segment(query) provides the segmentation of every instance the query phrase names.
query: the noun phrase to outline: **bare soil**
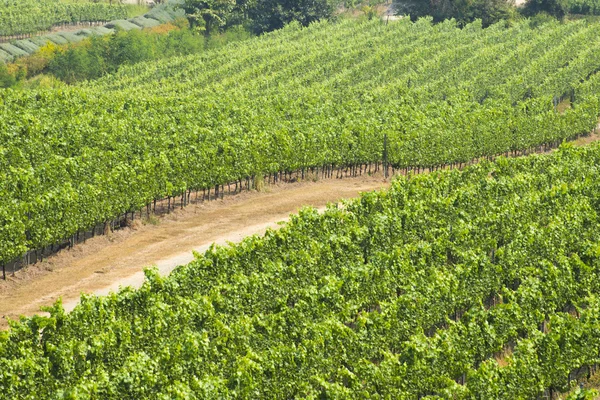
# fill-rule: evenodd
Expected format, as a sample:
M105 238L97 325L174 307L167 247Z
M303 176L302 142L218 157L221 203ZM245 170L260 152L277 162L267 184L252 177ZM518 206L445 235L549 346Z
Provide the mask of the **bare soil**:
M192 251L204 252L212 243L223 244L239 241L248 235L261 234L268 228L277 228L279 223L304 206L312 206L320 208L345 198L356 197L359 193L382 188L388 185L381 176L363 176L355 178L331 179L314 182L290 183L266 187L262 192L246 192L221 200L190 205L162 217L143 222L138 220L130 227L88 240L85 244L76 245L72 250L64 250L41 263L18 271L5 282L0 280L0 317L0 329L8 326L6 318L15 319L22 315L30 316L39 312L41 306L51 305L61 297L67 310L71 310L78 302L81 293L104 295L123 286L139 287L144 281L143 268L156 265L162 275L167 274L177 266L186 264L193 260Z
M594 132L586 136L583 136L571 142L574 146L584 146L590 144L594 142L600 141L600 124L599 124Z

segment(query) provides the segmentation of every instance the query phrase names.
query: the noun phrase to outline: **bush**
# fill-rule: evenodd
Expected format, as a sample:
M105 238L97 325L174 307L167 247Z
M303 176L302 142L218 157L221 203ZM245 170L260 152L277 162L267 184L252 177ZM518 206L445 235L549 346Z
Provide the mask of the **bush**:
M541 12L530 18L529 23L532 28L537 28L542 26L548 23L555 22L556 18L544 12Z
M16 78L9 72L7 67L5 63L0 62L0 88L9 88L15 86L16 82Z
M568 7L566 0L528 0L523 8L524 15L529 16L534 16L540 13L545 13L560 19L564 17L567 13Z
M257 33L267 32L282 28L289 23L293 21L298 21L301 25L306 26L313 22L323 19L330 18L333 14L338 3L336 1L328 0L266 0L257 2L250 8L248 13L252 23L253 30Z
M72 83L84 80L96 79L108 73L115 73L121 65L133 64L144 61L155 60L161 58L199 53L208 47L215 48L220 47L230 42L243 40L248 38L252 35L241 27L234 27L224 33L211 36L207 38L197 34L187 28L187 20L177 20L172 24L163 25L147 30L135 30L127 31L118 29L114 35L105 37L93 36L81 43L60 49L53 45L38 57L34 56L27 70L39 73L45 69L66 83Z
M410 15L411 19L415 20L421 17L428 16L433 16L434 23L453 18L462 26L479 19L484 27L503 20L511 20L517 17L517 13L513 5L506 0L461 0L457 1L449 0L407 0L406 2L396 3L396 10L401 14Z
M228 43L233 42L249 39L252 35L249 31L245 29L241 26L235 26L226 31L222 34L214 35L209 39L207 46L209 48L218 48L223 46Z

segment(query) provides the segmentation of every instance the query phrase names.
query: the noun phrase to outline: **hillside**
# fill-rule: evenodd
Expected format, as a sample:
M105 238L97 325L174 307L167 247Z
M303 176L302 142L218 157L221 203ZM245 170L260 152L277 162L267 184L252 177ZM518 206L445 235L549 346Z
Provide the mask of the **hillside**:
M340 20L314 23L305 28L294 22L281 30L195 55L131 65L96 81L52 89L0 90L0 265L24 265L99 231L106 232L135 212L149 217L159 201L170 211L200 198L222 198L226 187L235 192L282 180L397 173L389 189L330 206L322 213L307 207L280 228L227 247L212 247L165 278L150 270L141 289L128 288L104 297L86 297L68 314L58 301L48 316L25 318L0 335L0 397L15 399L189 399L357 398L552 399L595 374L600 363L600 188L600 145L577 148L562 144L596 130L600 113L600 29L592 21L499 23L483 29L480 22L458 27L456 22ZM559 148L548 155L526 155Z
M155 199L174 196L263 175L318 168L334 174L333 168L365 169L367 164L386 162L396 169L418 169L462 164L472 159L552 145L591 131L596 125L598 113L598 60L600 37L595 25L584 22L548 25L538 30L523 24L509 28L499 25L484 30L476 24L459 30L450 22L433 25L425 19L413 24L405 20L387 25L378 21L313 24L305 30L293 25L280 32L198 55L150 64L138 64L99 81L72 88L23 92L6 90L1 95L0 172L0 262L8 262L30 250L41 249L101 223L148 205ZM564 96L567 106L558 111L554 107ZM388 137L387 160L383 160L384 139Z
M600 362L598 303L598 219L600 146L583 149L563 149L553 155L507 160L396 181L388 192L373 193L328 209L323 215L307 208L279 231L268 231L264 238L252 237L233 247L211 249L165 279L148 272L146 284L138 291L127 290L101 298L84 298L81 305L66 316L58 303L50 318L37 318L15 326L1 341L2 372L0 383L10 398L25 398L30 395L65 398L301 398L335 397L416 398L425 396L468 399L538 398L569 389L571 380L587 376Z
M8 398L154 398L389 398L522 399L551 398L595 373L600 362L599 277L600 145L577 149L565 144L552 154L504 158L547 150L597 129L600 112L600 29L591 21L499 24L483 29L480 22L458 27L453 20L435 24L428 19L386 22L342 19L308 25L290 24L285 29L195 55L132 65L96 81L50 89L0 91L0 264L34 260L87 232L106 231L133 211L149 213L163 198L170 209L188 204L192 195L217 199L226 189L250 189L261 182L368 174L376 170L402 175L388 189L329 207L323 214L306 208L282 228L228 247L214 247L165 278L149 271L145 286L97 298L87 297L68 315L57 302L49 316L25 319L0 336L0 393Z

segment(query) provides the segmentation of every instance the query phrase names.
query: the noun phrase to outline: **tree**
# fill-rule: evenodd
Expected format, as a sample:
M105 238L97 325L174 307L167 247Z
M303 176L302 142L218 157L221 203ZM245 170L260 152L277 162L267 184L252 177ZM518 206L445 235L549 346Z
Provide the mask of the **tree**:
M216 29L225 26L236 5L236 0L185 0L181 7L185 10L191 27L203 31L208 36Z
M534 16L541 13L545 13L555 17L561 19L567 14L568 6L564 0L528 0L525 4L523 9L523 13L528 16Z
M263 0L255 3L248 11L248 15L252 20L253 30L257 33L262 33L282 28L287 24L293 21L297 21L306 26L315 21L328 18L332 15L335 9L335 2L331 0Z
M428 16L433 16L434 22L438 22L448 19L454 18L462 25L472 22L477 19L481 19L484 27L488 26L503 19L508 20L512 18L515 13L514 6L514 1L510 0L408 0L394 4L398 14L409 15L414 20L421 17Z

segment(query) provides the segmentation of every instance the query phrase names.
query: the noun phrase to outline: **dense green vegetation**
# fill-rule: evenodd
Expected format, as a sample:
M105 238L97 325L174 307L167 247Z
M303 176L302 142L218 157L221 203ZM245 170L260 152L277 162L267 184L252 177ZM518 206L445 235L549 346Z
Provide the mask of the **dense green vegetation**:
M541 13L548 14L560 18L567 16L580 16L587 15L596 16L600 15L600 1L596 0L529 0L525 5L523 10L524 14L531 16Z
M263 0L259 1L253 0L184 0L182 7L185 11L190 21L191 26L204 32L209 35L217 29L226 29L232 26L242 25L257 34L271 31L282 28L289 23L298 22L305 26L313 22L329 18L333 15L335 8L342 2L335 0Z
M121 31L109 36L91 38L89 42L83 45L72 46L54 53L45 70L66 83L72 83L83 80L96 79L110 73L115 73L123 65L134 64L139 62L199 53L232 42L250 38L250 33L240 29L231 29L226 32L208 37L200 36L185 27L181 29L174 29L167 33L139 31L140 30Z
M448 19L454 19L462 25L470 23L478 19L480 19L485 27L503 20L507 21L517 18L518 14L513 2L505 0L474 0L470 1L436 0L404 0L400 1L394 1L395 8L398 13L402 15L408 15L414 20L426 16L431 16L436 23Z
M597 16L600 15L600 1L596 0L569 0L567 3L568 7L568 11L570 14L589 15L593 15Z
M122 65L128 65L140 62L198 53L221 47L229 43L250 38L252 34L239 27L234 27L224 32L218 32L208 37L199 35L189 29L185 19L180 19L171 24L164 24L154 28L143 30L134 29L127 31L118 29L113 35L95 36L77 43L60 46L49 44L41 47L39 51L29 56L20 58L6 66L0 63L0 88L31 88L45 81L43 74L49 74L68 84L98 78L117 71Z
M114 34L116 30L140 30L144 28L154 28L162 24L172 23L185 17L185 13L177 7L181 0L168 0L159 5L154 7L146 13L127 20L117 20L104 24L104 26L92 26L73 31L60 31L52 33L46 33L40 36L31 37L13 40L9 43L0 43L0 62L8 63L13 62L17 59L33 55L35 58L46 51L48 46L63 46L69 44L76 44L92 37Z
M112 4L108 3L87 1L83 2L66 2L62 0L0 0L0 36L10 36L34 33L47 30L56 25L84 22L108 21L127 18L127 8L116 1Z
M475 159L551 144L591 131L596 125L600 108L598 98L600 37L595 25L582 21L564 24L553 23L534 30L528 24L496 25L484 30L476 23L459 30L451 20L437 25L425 19L415 23L405 20L394 23L345 21L338 24L321 23L302 29L296 24L278 32L196 55L122 68L117 74L79 86L53 90L3 91L0 95L0 263L10 261L30 249L41 249L97 224L142 207L156 199L175 196L254 176L313 168L358 167L382 161L384 134L389 138L389 161L395 168L410 169L462 163ZM562 97L573 100L564 112L558 112L553 105Z
M531 18L534 24L547 18L555 18L561 20L565 18L580 18L581 16L600 15L600 2L596 0L527 0L521 7L515 7L515 0L473 0L465 1L439 0L403 0L394 2L396 12L400 15L408 15L414 20L426 16L431 16L437 22L449 19L454 19L462 25L470 23L478 19L482 20L484 27L502 21L509 24L526 18Z
M25 319L0 336L0 394L8 398L148 399L201 398L377 398L532 399L568 390L575 380L592 374L600 362L600 209L600 145L578 150L565 146L552 155L483 161L555 145L595 129L600 112L600 35L596 24L585 21L563 23L542 19L512 23L419 20L311 22L327 12L316 2L249 2L213 0L187 16L206 32L232 26L237 18L260 33L294 20L283 30L210 50L211 41L184 30L161 35L122 31L56 52L48 68L67 82L104 76L98 80L58 88L0 92L0 265L165 197L182 196L182 205L193 190L219 190L219 185L295 171L331 174L337 167L355 173L385 162L409 176L396 181L389 191L367 194L326 211L304 210L282 229L228 248L214 248L164 279L151 272L144 287L101 298L87 298L68 316L57 303L49 317ZM413 176L410 171L462 165L476 159L482 163L464 169ZM15 84L6 66L0 64L0 86ZM274 18L262 23L253 10L261 9Z
M600 363L600 214L600 146L583 149L564 148L550 156L533 156L476 165L461 172L454 170L397 180L388 192L365 194L359 199L329 208L323 215L306 208L280 231L269 231L264 238L253 237L229 248L214 248L164 279L151 272L141 290L125 290L104 298L87 298L68 316L57 303L50 318L35 317L14 325L0 340L0 387L7 398L147 399L236 398L340 398L411 399L425 396L459 399L533 399L570 389L570 379L586 375Z

